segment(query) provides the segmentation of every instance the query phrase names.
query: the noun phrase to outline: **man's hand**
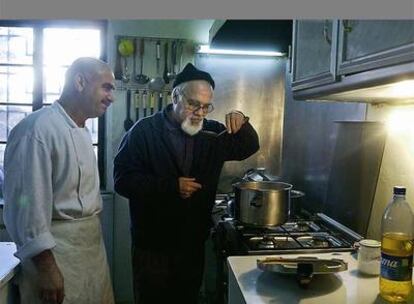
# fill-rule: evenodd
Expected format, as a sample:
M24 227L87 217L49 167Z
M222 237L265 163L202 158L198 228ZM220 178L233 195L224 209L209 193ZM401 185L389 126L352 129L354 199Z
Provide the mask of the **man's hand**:
M192 194L202 188L202 184L197 183L195 178L183 177L179 177L179 189L180 197L184 199L186 199L192 196Z
M238 132L242 126L246 121L246 118L242 112L236 111L231 111L230 113L226 114L225 118L226 122L227 132L230 134L234 134Z
M62 304L64 297L64 280L62 275L57 265L51 250L46 250L33 257L32 259L38 271L38 283L40 292L39 296L43 303Z

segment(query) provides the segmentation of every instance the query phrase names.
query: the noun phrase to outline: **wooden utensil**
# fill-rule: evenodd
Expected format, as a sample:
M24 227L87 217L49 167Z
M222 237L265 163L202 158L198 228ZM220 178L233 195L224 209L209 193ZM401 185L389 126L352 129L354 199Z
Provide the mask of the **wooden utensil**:
M163 107L163 92L159 92L158 95L158 111L161 111Z
M147 91L144 91L142 95L142 103L143 113L143 117L147 117L148 98L148 94Z
M142 99L142 95L138 90L136 91L135 92L134 97L135 111L136 117L136 121L138 121L140 117L140 96Z
M152 92L150 94L150 115L153 115L154 114L155 102L155 94L156 93Z

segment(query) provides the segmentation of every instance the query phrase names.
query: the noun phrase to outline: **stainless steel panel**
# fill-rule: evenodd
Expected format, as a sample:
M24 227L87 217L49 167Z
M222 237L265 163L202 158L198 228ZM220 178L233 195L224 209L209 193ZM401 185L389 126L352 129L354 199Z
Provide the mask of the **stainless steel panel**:
M236 56L212 55L200 55L196 55L196 67L210 72L216 83L214 95L215 110L208 117L224 122L225 114L233 109L238 109L250 117L250 121L259 134L260 144L260 150L255 154L246 160L242 161L227 162L222 171L218 191L224 193L233 191L231 185L236 177L242 177L244 172L250 168L265 167L270 175L279 175L281 171L281 158L282 136L285 96L285 82L286 58L273 58L257 57L251 58Z
M331 217L360 234L366 235L378 178L385 144L386 134L384 124L379 122L338 122L338 133L328 186L326 199L324 208L324 212Z
M109 192L101 192L103 207L101 214L100 212L100 216L103 238L104 242L109 266L111 275L113 273L113 266L114 244L114 225L113 221L114 215L114 194Z
M304 208L313 212L321 212L325 202L332 162L334 156L335 146L338 140L338 125L333 121L344 120L365 120L366 104L356 103L330 103L301 101L293 100L290 89L289 77L287 77L287 82L283 137L283 167L282 171L283 181L293 184L294 188L306 192L305 200L303 200Z

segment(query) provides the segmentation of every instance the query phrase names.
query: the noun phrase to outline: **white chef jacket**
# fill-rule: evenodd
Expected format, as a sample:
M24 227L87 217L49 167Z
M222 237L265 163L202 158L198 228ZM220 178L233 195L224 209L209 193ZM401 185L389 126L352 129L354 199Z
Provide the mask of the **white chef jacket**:
M88 129L78 127L57 101L50 106L45 107L33 113L21 121L11 132L6 146L4 162L4 222L9 233L17 246L16 256L22 260L29 258L45 250L56 246L56 242L51 232L51 221L78 219L98 214L102 208L96 159L93 151L91 138Z

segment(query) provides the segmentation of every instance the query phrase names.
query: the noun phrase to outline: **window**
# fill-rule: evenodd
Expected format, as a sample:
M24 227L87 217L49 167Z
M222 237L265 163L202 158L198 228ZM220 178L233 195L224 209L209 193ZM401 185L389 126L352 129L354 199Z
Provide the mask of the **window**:
M61 21L37 21L29 22L0 20L0 189L3 182L3 168L4 152L10 130L22 119L30 113L54 102L59 96L63 87L65 71L73 60L81 56L87 56L105 59L104 45L106 33L106 26L105 22ZM87 120L87 126L91 132L95 152L97 156L101 180L101 187L105 186L104 173L104 117ZM0 200L3 193L0 191Z

